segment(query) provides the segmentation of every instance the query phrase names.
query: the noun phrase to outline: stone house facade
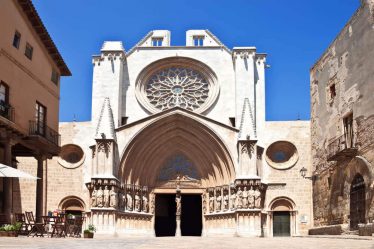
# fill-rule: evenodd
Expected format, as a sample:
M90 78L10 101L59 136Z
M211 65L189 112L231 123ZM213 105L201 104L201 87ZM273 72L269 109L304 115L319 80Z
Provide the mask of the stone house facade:
M316 226L342 224L345 229L356 230L359 223L366 223L374 221L374 165L374 94L374 67L374 2L370 0L363 1L359 8L336 38L312 68L310 72L311 90L311 129L313 173L316 177L313 186L314 221Z

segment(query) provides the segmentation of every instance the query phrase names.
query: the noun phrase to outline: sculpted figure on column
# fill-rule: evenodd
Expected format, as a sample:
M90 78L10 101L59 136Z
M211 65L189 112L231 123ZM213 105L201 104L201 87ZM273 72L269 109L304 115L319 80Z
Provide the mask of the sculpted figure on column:
M255 190L254 192L252 185L250 189L248 192L248 196L249 208L254 208L254 196Z
M235 190L233 187L231 190L230 202L231 200L230 205L230 209L233 210L235 209L236 205L236 197Z
M219 212L221 211L221 206L222 200L221 191L219 190L217 191L216 192L216 211Z
M261 208L261 193L259 189L260 188L256 188L256 190L254 192L255 204L255 208Z
M109 198L110 198L108 186L105 186L104 193L104 202L103 200L104 204L103 202L104 207L109 207Z
M225 211L229 209L229 196L227 191L224 191L223 204L223 208Z
M210 193L209 202L209 211L210 213L214 212L214 206L215 196L214 198L213 193Z
M176 196L175 202L176 200L176 215L181 215L181 197L178 193Z
M97 192L97 207L103 207L103 193L102 186L100 187L99 188Z
M248 194L247 187L244 187L244 189L242 193L243 199L243 203L242 208L248 208Z
M126 197L127 210L130 211L134 210L133 209L133 200L130 192L127 192Z
M92 192L91 199L91 207L96 207L97 205L97 189L96 191L95 186Z
M110 191L110 207L112 207L116 208L118 204L118 196L114 186L113 185Z
M155 199L154 194L151 194L150 197L150 203L149 210L152 215L154 213L155 203Z
M135 195L135 211L136 211L140 212L141 210L141 206L139 192L137 191Z
M143 196L143 210L142 208L143 212L148 212L148 199L145 193Z
M239 209L243 207L243 190L242 192L241 187L239 187L237 192L236 195L236 207Z

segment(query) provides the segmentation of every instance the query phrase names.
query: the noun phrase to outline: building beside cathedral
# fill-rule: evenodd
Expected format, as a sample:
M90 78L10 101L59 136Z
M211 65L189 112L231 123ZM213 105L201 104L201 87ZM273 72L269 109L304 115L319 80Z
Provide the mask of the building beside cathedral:
M57 208L72 213L86 212L87 223L95 224L99 233L126 235L173 236L184 235L279 236L289 236L305 234L312 225L312 181L299 174L301 169L307 170L307 175L311 174L310 139L310 123L306 121L265 121L265 88L266 54L258 53L255 47L236 47L229 49L208 30L190 30L186 32L186 46L170 46L170 31L156 30L150 32L132 48L126 51L122 43L117 41L105 41L98 55L93 56L92 120L87 122L60 123L61 145L61 155L45 162L47 168L44 193L44 212L51 211ZM19 196L20 211L33 210L33 182L20 181L20 188L26 195ZM27 161L20 158L19 169L34 173Z
M311 126L313 175L319 175L313 185L313 196L315 225L321 228L314 232L328 233L328 226L335 225L341 231L357 230L360 224L374 222L374 99L373 95L374 87L374 29L374 0L364 0L356 12L341 31L325 52L312 68L310 73L311 87Z

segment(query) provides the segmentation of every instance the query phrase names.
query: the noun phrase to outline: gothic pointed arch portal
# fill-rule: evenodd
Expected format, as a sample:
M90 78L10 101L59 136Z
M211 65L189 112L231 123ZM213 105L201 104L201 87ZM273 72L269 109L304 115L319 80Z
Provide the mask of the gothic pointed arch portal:
M132 140L128 145L123 152L118 175L123 183L147 186L150 188L155 187L163 180L168 180L176 174L183 174L200 182L200 187L204 188L227 184L233 181L235 174L233 162L229 152L222 140L209 128L188 112L176 108L175 110L167 113L140 131Z

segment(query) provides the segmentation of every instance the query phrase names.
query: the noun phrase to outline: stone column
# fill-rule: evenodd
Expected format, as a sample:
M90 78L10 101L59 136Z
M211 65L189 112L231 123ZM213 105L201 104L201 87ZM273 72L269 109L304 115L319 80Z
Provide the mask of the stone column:
M44 156L36 156L37 164L37 177L40 179L37 179L36 188L36 209L35 214L37 222L41 222L41 218L44 214L45 191L44 184L45 186L44 177L44 169L43 169L45 158Z
M176 237L180 237L181 235L181 230L180 226L181 220L181 211L182 205L181 200L182 202L181 196L179 191L177 191L176 196L176 231L175 235Z
M13 178L6 177L2 179L4 184L3 186L4 196L4 212L10 220L12 218L11 215L13 211ZM13 144L11 140L7 140L4 144L4 164L8 166L13 167L12 162L12 148Z

